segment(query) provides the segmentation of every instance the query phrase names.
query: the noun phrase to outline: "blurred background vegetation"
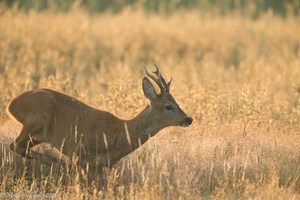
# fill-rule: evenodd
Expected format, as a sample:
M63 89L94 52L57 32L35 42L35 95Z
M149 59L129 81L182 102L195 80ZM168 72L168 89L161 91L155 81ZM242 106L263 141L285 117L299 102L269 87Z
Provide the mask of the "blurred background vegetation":
M122 11L125 7L134 7L143 8L147 11L157 13L162 13L171 14L178 10L198 10L202 12L214 12L223 15L234 12L238 12L241 14L253 17L258 17L263 13L270 10L279 15L284 17L288 15L299 15L300 11L300 0L258 0L254 1L240 0L66 0L62 1L58 0L3 0L4 4L8 7L14 7L22 10L29 11L31 10L40 11L48 9L58 12L63 12L68 11L74 7L74 5L84 7L91 13L95 13L107 11L118 12Z

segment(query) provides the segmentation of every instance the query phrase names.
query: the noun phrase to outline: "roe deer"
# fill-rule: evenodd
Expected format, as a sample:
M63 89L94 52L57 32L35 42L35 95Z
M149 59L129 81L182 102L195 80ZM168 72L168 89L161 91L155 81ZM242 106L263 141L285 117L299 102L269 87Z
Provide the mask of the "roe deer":
M70 158L75 155L78 156L78 164L82 166L89 164L90 169L94 167L101 168L107 166L111 166L128 154L132 152L165 127L172 126L179 126L186 127L192 124L193 119L188 115L183 112L170 93L171 81L167 83L161 74L159 69L156 65L156 71L152 74L144 67L146 74L160 87L160 94L156 93L155 89L150 80L146 77L143 78L142 85L144 95L150 100L150 104L139 114L134 118L130 120L123 120L118 118L111 113L93 108L72 97L49 89L35 89L24 93L12 100L8 107L8 112L18 121L23 125L19 135L10 146L11 150L22 155L24 157L38 159L48 163L52 163L58 161L51 157L29 149L40 143L48 143L60 151L66 158Z

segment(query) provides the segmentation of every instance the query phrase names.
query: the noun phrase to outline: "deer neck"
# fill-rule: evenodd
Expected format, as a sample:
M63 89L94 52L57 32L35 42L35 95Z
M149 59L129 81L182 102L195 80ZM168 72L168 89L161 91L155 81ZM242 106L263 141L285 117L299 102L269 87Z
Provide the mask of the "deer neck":
M126 122L127 130L126 129L127 138L129 135L132 149L132 151L136 149L143 144L151 137L157 134L160 130L164 128L163 124L157 123L155 117L151 111L151 107L147 106L141 113L134 118Z

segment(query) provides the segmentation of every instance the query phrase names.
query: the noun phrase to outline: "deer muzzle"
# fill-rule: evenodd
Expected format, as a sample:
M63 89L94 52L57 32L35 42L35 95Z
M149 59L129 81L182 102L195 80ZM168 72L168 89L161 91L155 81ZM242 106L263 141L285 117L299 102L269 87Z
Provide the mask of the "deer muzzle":
M192 124L193 120L193 118L189 116L186 116L184 120L183 119L182 127L187 127Z

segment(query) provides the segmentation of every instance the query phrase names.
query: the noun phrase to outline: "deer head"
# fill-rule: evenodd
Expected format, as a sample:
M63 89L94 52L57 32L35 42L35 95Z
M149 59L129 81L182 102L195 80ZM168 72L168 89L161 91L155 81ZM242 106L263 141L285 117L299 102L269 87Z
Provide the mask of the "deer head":
M170 89L172 81L172 79L167 83L163 77L157 65L156 65L156 70L153 75L144 67L146 73L149 78L145 77L144 78L142 83L144 95L150 100L150 108L153 115L157 117L157 121L158 121L166 126L179 126L186 127L192 124L193 119L182 110L176 102L170 93ZM155 88L149 79L150 78L158 85L160 89L160 93L155 92Z

